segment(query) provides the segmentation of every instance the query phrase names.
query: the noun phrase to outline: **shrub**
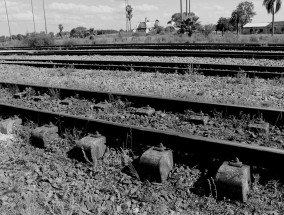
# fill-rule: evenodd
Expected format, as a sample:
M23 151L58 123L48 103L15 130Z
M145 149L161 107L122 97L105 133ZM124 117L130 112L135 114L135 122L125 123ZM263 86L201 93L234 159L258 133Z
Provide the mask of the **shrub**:
M62 45L65 46L71 47L75 45L79 45L79 40L78 40L71 38L69 39L65 39L62 41Z
M32 34L27 36L24 40L24 44L28 46L28 47L32 47L45 46L54 45L54 40L50 35L42 34L44 33L38 34L34 34L34 33Z
M165 31L165 29L161 26L159 26L155 28L157 34L163 34Z
M144 41L146 43L151 43L152 39L152 37L151 36L147 36Z
M145 32L134 32L133 34L132 32L132 37L138 37L145 36Z
M259 40L258 36L254 35L251 35L249 39L251 43L252 42L259 42Z
M175 32L175 28L172 26L168 26L165 28L165 32L169 33L170 32Z

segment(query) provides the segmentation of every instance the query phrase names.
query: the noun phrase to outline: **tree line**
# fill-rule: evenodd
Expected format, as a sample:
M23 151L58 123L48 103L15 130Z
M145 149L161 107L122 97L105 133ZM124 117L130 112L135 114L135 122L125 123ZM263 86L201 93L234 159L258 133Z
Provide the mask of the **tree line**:
M233 12L232 11L231 17L220 17L217 23L216 27L216 31L221 31L222 35L227 31L237 31L238 34L240 32L239 31L243 29L243 26L252 21L252 18L257 14L254 10L254 5L252 2L244 1L246 2L241 2ZM276 13L280 10L282 4L282 0L263 0L263 5L266 9L269 14L272 14L272 35L274 35L275 28L274 27L274 17Z
M64 31L63 32L64 28L62 24L59 24L58 29L59 27L59 32L57 33L51 32L46 35L50 36L52 38L56 37L59 38L85 38L94 39L96 35L113 34L118 32L117 30L113 30L111 29L107 30L90 28L89 29L85 27L80 26L75 28L71 29L71 31ZM33 35L36 35L47 34L43 31L39 33L27 33L26 35L20 34L15 35L11 35L11 38L3 35L1 36L0 37L0 42L4 42L10 40L12 37L12 40L18 40L20 41L25 39Z

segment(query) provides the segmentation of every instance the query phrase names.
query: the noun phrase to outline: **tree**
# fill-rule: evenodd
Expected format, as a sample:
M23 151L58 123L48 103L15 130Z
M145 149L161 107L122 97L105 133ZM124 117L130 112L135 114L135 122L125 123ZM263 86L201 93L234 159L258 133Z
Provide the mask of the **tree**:
M251 22L253 17L257 14L254 11L254 4L252 2L244 1L246 2L242 2L237 6L237 10L243 11L242 12L242 16L240 22L241 27L242 29L244 25Z
M208 37L210 33L211 35L212 31L215 31L216 27L216 26L212 24L208 24L203 26L205 27L202 29L204 29L203 32L206 38L207 37Z
M131 20L133 16L133 7L132 9L131 5L128 4L126 7L126 16L129 22L130 32L131 30Z
M256 14L254 11L254 5L252 2L244 1L246 2L241 2L237 7L232 13L230 22L237 31L237 34L239 34L239 28L243 29L243 26L248 23L252 21L253 16L257 15Z
M182 18L181 13L176 13L172 15L171 20L172 21L176 23L176 26L180 26L181 24ZM188 18L191 19L195 26L195 30L200 24L200 22L198 22L199 18L196 14L195 16L195 13L191 12L192 13L188 14ZM186 17L186 13L183 13L184 17Z
M216 31L221 31L222 33L222 37L224 33L224 32L232 30L233 27L232 26L230 22L230 18L220 17L218 21L217 20Z
M70 32L70 37L79 38L86 38L84 37L89 36L89 31L84 27L76 27L78 28L73 28Z
M263 7L264 5L269 15L271 12L272 16L272 37L274 34L274 17L275 13L276 13L280 10L282 3L282 1L280 0L264 0L263 3Z
M62 39L63 34L62 36L63 26L62 24L58 24L60 25L58 26L59 28L59 32L60 30L59 34Z
M188 34L188 36L191 36L193 32L194 32L200 27L200 23L198 21L199 17L194 14L195 13L191 13L187 16L189 17L185 20L182 20L178 26L180 27L180 28L177 33L180 34ZM181 21L181 17L180 15L180 19Z

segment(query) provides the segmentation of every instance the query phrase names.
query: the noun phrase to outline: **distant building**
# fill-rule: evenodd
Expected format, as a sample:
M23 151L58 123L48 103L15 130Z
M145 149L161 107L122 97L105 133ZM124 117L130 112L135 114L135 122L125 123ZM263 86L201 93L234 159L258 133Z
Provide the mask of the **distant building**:
M263 23L248 23L245 25L244 25L242 33L245 34L267 34L272 33L272 22L265 22ZM284 21L278 21L274 22L275 33L278 34L284 34Z
M154 30L155 24L155 23L158 24L160 23L156 21L158 21L157 19L155 22L151 22L145 18L145 22L139 22L136 26L136 28L132 31L135 32L144 32L149 33L153 28Z

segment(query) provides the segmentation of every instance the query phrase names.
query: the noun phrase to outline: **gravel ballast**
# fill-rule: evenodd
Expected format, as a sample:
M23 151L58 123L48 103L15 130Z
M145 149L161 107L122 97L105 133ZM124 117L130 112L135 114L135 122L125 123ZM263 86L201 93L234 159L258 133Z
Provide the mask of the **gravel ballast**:
M104 55L106 56L98 55L94 55L88 56L90 55L80 56L62 56L58 55L48 56L35 56L13 55L7 56L1 56L1 59L11 59L9 58L18 59L51 59L82 60L89 60L122 61L135 61L158 62L164 62L187 63L197 63L220 64L229 64L244 65L267 66L284 66L284 60L257 59L235 58L221 58L199 57L174 57L176 56L170 57L136 56L118 56Z
M113 98L109 101L104 102L96 101L96 96L90 100L70 97L63 100L58 99L59 94L50 93L50 95L40 94L31 89L27 89L24 98L13 98L13 94L8 87L0 89L0 102L11 104L17 106L25 107L60 113L64 113L78 116L104 120L129 125L161 130L169 131L219 139L232 141L247 144L283 149L284 147L282 127L277 127L270 124L270 129L264 132L254 131L249 128L249 124L253 124L260 119L252 119L248 116L238 113L234 116L228 116L224 117L221 113L214 113L207 116L206 123L194 122L190 120L192 116L200 115L205 116L201 113L195 113L190 110L185 110L181 113L166 112L162 110L156 110L149 107L137 107L133 104Z
M3 82L10 82L42 85L46 85L56 87L64 87L113 92L131 93L135 94L159 96L163 97L180 98L190 100L208 102L212 102L253 106L284 108L284 94L283 79L273 80L267 80L255 78L237 77L218 77L206 76L195 73L189 73L184 75L178 74L145 73L133 71L111 71L89 70L79 70L71 68L64 69L60 68L56 69L40 68L12 65L0 65L0 80Z

